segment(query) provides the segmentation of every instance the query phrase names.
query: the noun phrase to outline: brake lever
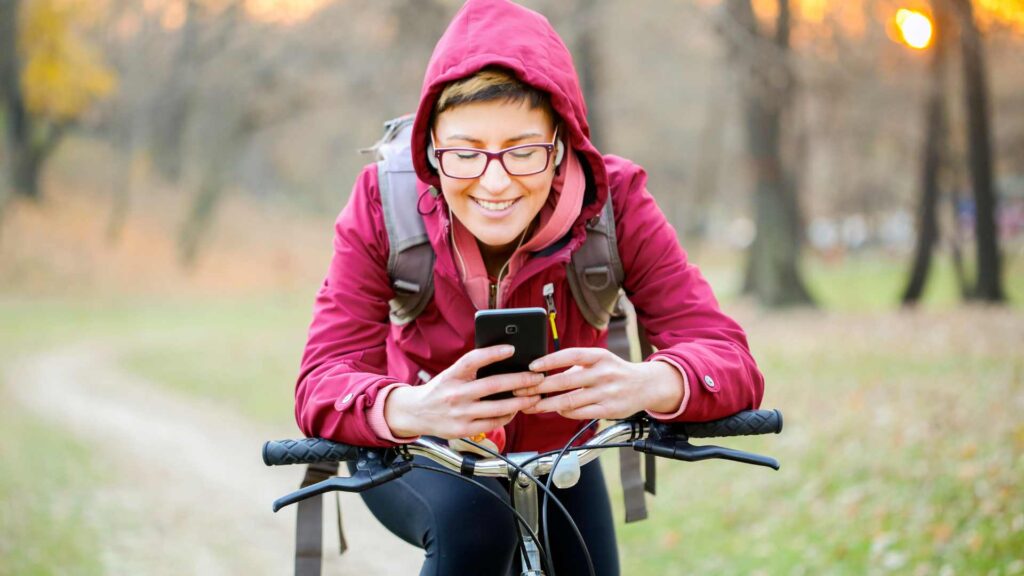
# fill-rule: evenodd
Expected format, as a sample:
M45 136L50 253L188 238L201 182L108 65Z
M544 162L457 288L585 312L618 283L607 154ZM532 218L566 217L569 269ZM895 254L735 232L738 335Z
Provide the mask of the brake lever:
M653 439L649 438L633 442L633 449L642 452L652 454L656 456L691 462L713 459L721 459L767 467L777 470L781 467L774 458L723 447L711 445L696 446L692 444L685 438L667 438Z
M377 452L363 452L361 449L356 471L351 477L341 477L335 476L300 489L274 501L272 508L275 513L282 508L317 495L333 491L354 492L358 493L385 483L402 476L412 470L412 460L405 458L395 460L389 464L382 462Z

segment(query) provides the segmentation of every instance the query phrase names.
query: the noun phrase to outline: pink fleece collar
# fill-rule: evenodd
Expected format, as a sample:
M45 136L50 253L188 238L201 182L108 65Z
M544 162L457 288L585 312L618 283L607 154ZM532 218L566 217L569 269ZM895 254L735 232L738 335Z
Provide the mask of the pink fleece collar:
M586 185L584 172L573 149L567 148L560 174L553 180L551 194L539 213L540 225L537 231L512 255L508 270L503 278L499 291L498 306L502 307L501 297L510 280L528 259L530 253L540 251L565 235L571 228L581 210ZM475 237L453 216L452 221L453 246L458 250L454 256L468 294L476 309L480 310L489 308L489 290L492 280L488 275Z

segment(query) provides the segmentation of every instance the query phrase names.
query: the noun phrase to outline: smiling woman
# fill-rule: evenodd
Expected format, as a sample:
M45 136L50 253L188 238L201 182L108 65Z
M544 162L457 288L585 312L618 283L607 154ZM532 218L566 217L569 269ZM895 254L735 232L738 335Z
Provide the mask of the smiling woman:
M590 438L588 419L624 418L643 411L661 420L711 420L759 405L764 381L750 354L742 329L719 309L709 285L680 248L675 232L647 190L644 170L624 158L602 155L591 142L586 107L570 53L544 17L506 0L468 0L438 43L427 69L407 148L415 173L416 206L433 260L424 282L430 282L417 315L389 322L389 313L411 284L390 278L390 264L410 243L391 239L389 223L405 217L394 210L395 182L375 165L365 167L335 227L334 258L319 293L296 391L296 417L305 434L363 446L390 446L428 435L453 441L482 435L501 452L543 451L562 446L578 432L581 443ZM418 471L363 495L371 510L388 529L426 551L422 574L508 574L518 539L506 510L448 478ZM479 309L545 307L562 350L551 348L525 372L478 377L478 370L512 355L511 345L474 349L474 314ZM599 463L584 465L580 482L560 496L582 533L599 574L618 574L618 561L609 500ZM607 315L587 314L573 294L582 283L615 294L624 287L657 352L643 362L629 362L607 350ZM580 573L580 549L568 530L552 530L550 556L559 575ZM607 266L581 266L582 280L569 267L596 245L588 240L600 228ZM464 530L467 517L489 530ZM488 487L498 494L505 492L496 481ZM503 399L484 399L505 392Z
M551 159L555 129L550 115L538 108L532 108L526 103L499 102L470 103L439 114L435 128L442 191L451 213L477 239L487 271L499 270L508 260L548 198L554 178L555 166ZM497 153L492 155L454 146L471 146Z

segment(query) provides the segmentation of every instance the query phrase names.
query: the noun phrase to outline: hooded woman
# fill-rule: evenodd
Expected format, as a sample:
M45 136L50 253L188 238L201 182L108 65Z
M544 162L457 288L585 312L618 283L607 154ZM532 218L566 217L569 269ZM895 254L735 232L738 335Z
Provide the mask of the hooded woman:
M387 271L389 251L375 164L364 168L335 226L334 257L318 295L296 391L296 418L303 433L365 447L410 442L421 435L452 439L485 435L502 451L544 451L562 447L590 418L623 418L643 410L659 420L707 421L759 406L764 380L751 356L741 327L721 312L707 282L681 249L671 226L646 188L645 171L625 158L599 154L589 139L586 109L570 54L545 17L505 0L468 0L433 50L413 126L411 146L424 225L435 255L433 298L414 321L400 326L389 324L389 300L395 296ZM422 574L505 574L513 565L517 540L513 520L505 508L456 479L417 470L363 495L372 512L392 532L426 551ZM612 203L624 288L657 352L641 363L625 362L604 348L607 334L591 325L575 303L567 281L566 263L587 237L586 226L608 203ZM490 308L545 307L544 285L552 283L561 347L531 365L531 372L476 378L477 369L512 355L509 347L474 348L474 312ZM583 466L581 481L558 495L579 525L599 574L618 574L618 559L608 496L598 462ZM551 556L558 574L583 573L575 538L557 514L550 525ZM503 390L515 395L503 400L480 400ZM491 489L504 493L496 479Z

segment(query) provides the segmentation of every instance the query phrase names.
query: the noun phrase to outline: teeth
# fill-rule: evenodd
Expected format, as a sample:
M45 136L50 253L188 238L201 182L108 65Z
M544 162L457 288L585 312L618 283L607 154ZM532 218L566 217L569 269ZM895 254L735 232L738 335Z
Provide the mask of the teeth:
M475 198L473 198L474 201L486 209L496 211L500 211L505 209L511 206L516 200L510 200L502 202L493 202Z

